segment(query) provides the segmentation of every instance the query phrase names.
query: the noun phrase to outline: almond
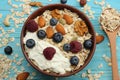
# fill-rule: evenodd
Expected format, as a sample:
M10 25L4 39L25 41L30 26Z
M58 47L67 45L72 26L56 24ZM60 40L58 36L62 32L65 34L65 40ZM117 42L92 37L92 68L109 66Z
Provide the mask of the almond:
M65 31L64 27L60 24L57 24L55 28L57 31L58 32L59 32L64 35L65 35Z
M29 76L29 72L25 72L18 74L16 78L16 80L27 80L28 76Z
M52 37L54 33L54 31L52 27L50 25L48 28L47 26L46 33L48 38L52 38Z
M103 35L100 35L96 36L96 42L97 44L101 43L104 39L104 36Z
M63 17L65 20L68 25L69 23L69 25L73 23L73 21L72 17L66 14L64 14Z
M32 6L39 7L43 7L43 4L40 2L30 2L29 5Z
M39 16L38 20L38 24L40 27L40 28L44 27L46 22L44 18L41 16Z

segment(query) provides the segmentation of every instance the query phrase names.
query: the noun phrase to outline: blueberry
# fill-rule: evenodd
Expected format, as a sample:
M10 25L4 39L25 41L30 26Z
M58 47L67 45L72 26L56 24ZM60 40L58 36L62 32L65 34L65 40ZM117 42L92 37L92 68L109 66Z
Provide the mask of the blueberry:
M77 66L79 62L79 58L76 56L72 56L70 60L71 65L73 65Z
M35 45L35 41L32 39L28 39L26 42L26 46L29 48L33 48Z
M68 51L70 51L70 44L66 43L65 45L64 43L63 50Z
M40 39L44 39L46 36L46 32L43 30L39 30L37 33L38 38Z
M65 4L67 1L68 0L60 0L62 4Z
M58 32L54 34L53 37L53 41L57 43L61 42L63 39L63 37L61 33Z
M58 21L54 18L51 18L50 20L50 24L51 26L55 26L56 25Z
M4 52L8 55L10 55L13 51L11 46L8 46L4 48Z
M91 48L93 44L91 39L89 39L84 42L84 46L86 49L90 49Z

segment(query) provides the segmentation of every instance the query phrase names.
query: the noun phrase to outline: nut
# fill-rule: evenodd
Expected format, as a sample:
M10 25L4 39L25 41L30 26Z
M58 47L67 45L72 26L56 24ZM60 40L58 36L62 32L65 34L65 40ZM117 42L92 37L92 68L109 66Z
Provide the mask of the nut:
M57 31L64 35L65 35L65 31L64 27L60 24L57 24L55 28Z
M27 80L28 76L29 76L29 72L25 72L18 74L16 78L18 80Z
M78 35L82 36L87 33L88 33L88 28L84 21L76 21L74 25L74 30Z
M40 28L44 27L46 23L45 19L41 16L39 16L38 20L38 24L40 27Z
M97 44L101 43L104 39L104 36L103 35L100 35L96 36L96 44Z
M54 33L54 31L52 27L50 25L48 28L47 26L46 33L48 38L52 38L52 37Z
M11 16L9 15L8 14L4 20L4 22L3 22L5 26L10 26L10 20Z
M54 18L58 19L62 18L62 16L59 11L58 9L55 9L51 11L51 16Z
M72 25L73 21L72 17L66 14L64 14L63 17L64 20L65 18L66 23L70 25L71 23Z
M29 5L31 6L42 7L43 7L42 3L40 2L30 2Z

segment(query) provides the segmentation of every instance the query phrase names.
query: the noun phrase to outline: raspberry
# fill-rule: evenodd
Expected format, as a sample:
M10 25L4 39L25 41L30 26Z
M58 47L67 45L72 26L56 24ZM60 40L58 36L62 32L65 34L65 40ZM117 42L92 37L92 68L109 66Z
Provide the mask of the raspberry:
M32 19L33 20L29 20L26 24L27 25L25 25L27 30L31 32L34 32L38 30L38 24Z
M71 50L69 50L73 53L76 53L82 50L82 44L80 42L76 41L72 41L70 44Z
M46 47L48 48L44 49L43 53L44 55L47 60L51 60L56 52L56 50L55 49L51 47Z

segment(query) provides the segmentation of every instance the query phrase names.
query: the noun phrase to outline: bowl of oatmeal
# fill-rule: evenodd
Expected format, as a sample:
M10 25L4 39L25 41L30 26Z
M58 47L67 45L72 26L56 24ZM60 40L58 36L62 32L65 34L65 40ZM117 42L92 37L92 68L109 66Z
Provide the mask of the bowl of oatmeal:
M24 24L24 25L21 32L21 47L24 55L27 60L31 65L32 66L40 72L47 75L59 77L69 76L74 74L82 70L90 61L91 60L95 50L96 43L95 36L95 32L93 27L91 23L84 13L70 6L62 4L52 4L43 7L37 10L30 15Z

